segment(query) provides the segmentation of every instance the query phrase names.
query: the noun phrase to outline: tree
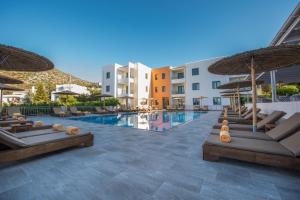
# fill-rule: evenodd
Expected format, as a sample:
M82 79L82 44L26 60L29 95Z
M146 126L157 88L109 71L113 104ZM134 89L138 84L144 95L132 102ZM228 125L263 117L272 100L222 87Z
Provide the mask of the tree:
M41 83L40 83L37 85L37 89L33 97L33 103L40 104L44 103L48 103L50 100L48 95L45 89L43 84Z

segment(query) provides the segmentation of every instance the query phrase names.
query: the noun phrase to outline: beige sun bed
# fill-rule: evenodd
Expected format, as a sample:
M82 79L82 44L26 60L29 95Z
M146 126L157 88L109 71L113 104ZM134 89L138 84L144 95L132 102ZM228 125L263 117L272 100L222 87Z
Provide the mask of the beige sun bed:
M229 131L231 136L233 137L248 138L252 139L271 140L278 141L290 135L299 129L300 129L300 113L295 113L294 115L280 123L274 128L266 132L267 133L259 132L253 133L252 131L232 130ZM212 129L211 134L215 135L219 135L220 133L220 129Z
M296 169L300 169L300 131L298 131L283 139L279 142L253 139L233 137L230 143L224 143L220 142L219 136L210 134L207 139L203 145L203 160L216 161L222 158L227 158L250 162L267 165L281 167Z
M273 111L272 113L257 123L257 130L263 131L267 123L268 124L273 124L276 122L286 114L285 112L281 111ZM229 128L232 130L244 130L248 131L252 130L252 125L246 124L241 124L238 123L234 124L229 124ZM215 125L212 127L215 129L220 129L222 125L223 124L219 123Z
M7 148L0 150L0 162L6 162L20 160L55 151L73 147L85 147L93 145L93 135L90 133L80 133L76 135L72 136L69 135L64 132L53 133L37 135L29 137L19 138L16 137L10 133L4 130L0 130L0 143Z

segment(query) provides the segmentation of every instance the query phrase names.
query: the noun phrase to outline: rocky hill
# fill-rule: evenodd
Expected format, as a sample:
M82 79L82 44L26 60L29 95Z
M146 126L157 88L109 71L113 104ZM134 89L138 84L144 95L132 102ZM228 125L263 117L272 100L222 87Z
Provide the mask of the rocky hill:
M8 71L4 71L0 70L0 74L3 75L11 77L17 79L21 80L25 83L24 84L16 85L17 87L25 89L29 89L33 86L35 86L39 83L49 84L53 85L70 83L70 79L72 84L76 84L88 87L92 87L97 85L94 83L87 81L81 79L72 75L59 70L55 68L51 70L42 72L24 72Z

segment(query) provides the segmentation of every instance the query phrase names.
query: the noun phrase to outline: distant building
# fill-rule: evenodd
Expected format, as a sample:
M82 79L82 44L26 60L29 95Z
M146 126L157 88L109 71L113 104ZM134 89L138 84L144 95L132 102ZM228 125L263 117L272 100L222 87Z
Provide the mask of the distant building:
M16 92L12 92L12 94L3 95L2 99L3 103L8 103L21 104L23 103L26 96L27 96L28 92L24 91L14 91Z
M90 95L90 93L88 89L86 88L88 87L78 85L76 84L64 84L60 85L56 85L56 87L55 91L52 91L51 94L51 101L55 101L58 100L59 96L60 95L55 94L55 92L66 91L66 90L70 91L83 95Z

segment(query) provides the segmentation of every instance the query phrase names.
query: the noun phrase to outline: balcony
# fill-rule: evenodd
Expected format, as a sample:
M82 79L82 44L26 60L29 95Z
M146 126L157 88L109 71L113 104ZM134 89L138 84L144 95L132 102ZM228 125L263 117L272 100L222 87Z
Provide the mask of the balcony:
M123 93L119 93L118 92L117 97L123 98L121 97L133 97L133 94L131 94L133 93L129 94L125 92L121 92Z
M120 84L128 84L129 79L125 77L118 77L117 81L119 85Z

